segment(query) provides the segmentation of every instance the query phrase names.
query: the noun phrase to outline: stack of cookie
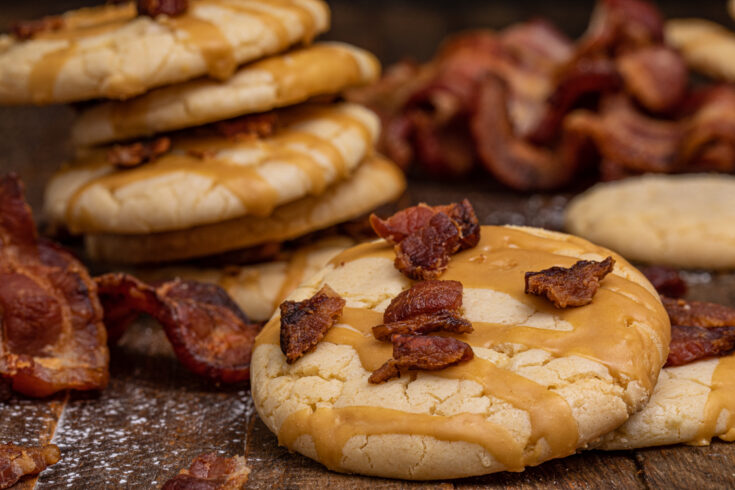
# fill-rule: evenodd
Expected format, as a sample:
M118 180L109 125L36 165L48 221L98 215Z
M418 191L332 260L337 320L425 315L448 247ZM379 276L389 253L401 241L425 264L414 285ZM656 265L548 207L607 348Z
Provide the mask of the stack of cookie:
M89 258L97 261L132 264L178 261L249 248L251 257L266 256L268 247L354 218L396 198L406 186L399 168L373 152L380 129L378 117L361 106L335 101L342 90L372 82L379 76L379 62L368 52L342 43L311 43L314 36L327 30L330 10L322 0L224 0L138 1L103 5L17 25L13 35L0 40L0 103L54 103L92 101L81 106L71 132L77 156L47 184L45 212L52 224L84 237Z

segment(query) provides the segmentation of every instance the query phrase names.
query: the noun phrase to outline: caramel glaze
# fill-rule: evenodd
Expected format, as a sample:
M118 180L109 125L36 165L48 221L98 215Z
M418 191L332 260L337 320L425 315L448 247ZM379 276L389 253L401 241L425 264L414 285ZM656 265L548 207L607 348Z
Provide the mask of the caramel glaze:
M735 440L735 354L720 359L713 373L711 383L711 389L705 406L703 423L691 445L708 445L712 438L716 436L725 441L731 442ZM722 424L718 428L718 420L723 417Z
M266 161L281 161L298 167L310 180L310 195L320 195L332 181L346 178L350 171L340 151L331 141L289 126L304 121L319 119L329 120L343 127L359 131L367 147L371 146L372 137L368 128L358 119L327 106L317 107L302 107L287 111L284 120L285 127L279 130L274 136L258 140L245 139L241 140L207 136L198 138L188 133L176 136L172 145L172 151L153 161L133 169L113 171L88 181L75 191L67 204L66 224L73 233L99 231L92 217L77 211L77 203L81 195L90 187L100 185L112 192L122 187L144 179L153 178L175 172L188 172L208 176L217 184L228 188L242 203L249 215L260 216L269 216L277 205L283 204L276 189L259 174L258 167L262 162L243 166L227 160L226 156L216 157L216 153L228 150L261 149ZM91 150L83 159L62 172L99 168L106 159L106 150ZM332 171L325 168L306 151L316 152L327 157L334 167L335 176L328 176Z
M65 27L59 30L37 34L34 38L52 41L62 41L59 48L51 51L40 58L32 68L28 82L29 90L35 101L41 103L53 100L54 89L58 75L70 57L76 54L81 40L117 31L136 20L137 12L134 1L118 5L108 5L72 11L64 15ZM161 16L154 20L162 25L167 26L194 50L198 50L207 65L207 75L222 80L229 78L234 72L238 63L232 45L217 25L186 12L179 17L171 18ZM201 5L215 5L237 12L250 14L274 33L279 47L289 46L291 38L284 24L277 16L265 9L244 6L235 2L224 0L191 0L190 11ZM274 5L298 16L304 28L302 38L311 41L315 34L316 28L314 18L307 9L288 0L274 0ZM129 80L129 93L142 93L147 87L137 86L141 81Z
M474 322L474 332L468 335L453 335L476 347L491 348L513 343L547 351L557 357L580 356L604 365L621 386L636 380L650 392L668 352L659 352L657 340L664 346L668 346L670 331L666 313L654 291L617 275L608 275L591 304L583 307L560 310L542 299L524 294L524 272L556 266L570 266L579 259L552 253L562 249L575 254L596 253L606 257L610 252L575 237L559 238L539 237L518 229L484 226L479 246L455 255L442 279L461 281L465 288L490 289L505 293L540 312L552 314L572 324L571 332ZM300 435L310 435L315 443L319 459L332 469L339 469L344 445L351 437L381 434L419 434L440 440L473 442L484 448L509 470L520 470L548 459L572 454L580 445L577 424L566 401L548 388L476 355L473 361L430 373L448 379L472 380L484 387L484 392L528 413L531 421L531 436L524 449L503 427L489 423L480 415L462 414L446 417L408 413L376 407L319 408L314 412L308 409L291 414L279 429L279 441L290 447ZM328 332L324 341L354 347L366 372L374 370L392 356L392 345L374 340L370 327L382 322L382 313L366 309L346 308L341 322L356 330L337 325ZM332 260L331 265L338 268L347 262L369 257L395 258L392 248L383 241L354 246ZM256 340L256 345L278 344L279 318L272 318ZM648 325L659 338L654 339L634 326L636 321ZM632 269L623 258L615 256L620 266Z

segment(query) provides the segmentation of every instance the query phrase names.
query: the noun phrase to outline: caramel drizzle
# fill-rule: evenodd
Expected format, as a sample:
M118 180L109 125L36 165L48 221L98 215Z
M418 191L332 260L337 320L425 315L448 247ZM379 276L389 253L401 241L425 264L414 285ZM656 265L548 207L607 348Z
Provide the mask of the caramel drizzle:
M91 216L85 216L78 209L77 203L85 191L94 185L101 185L112 192L134 182L176 172L189 172L207 176L213 179L216 184L225 186L242 202L251 216L268 216L280 202L278 192L258 173L258 167L268 161L282 161L297 167L308 176L310 183L310 194L317 195L322 194L330 182L347 176L349 170L342 154L332 142L307 132L286 127L281 133L265 140L247 141L234 141L218 137L196 138L191 139L183 136L175 142L171 152L154 161L131 170L118 171L89 180L74 192L67 207L67 223L72 231L87 231L96 227ZM297 110L295 116L286 116L289 124L316 119L332 120L344 129L354 129L359 130L367 148L372 140L371 132L359 120L346 114L337 113L332 109L307 109ZM217 153L227 150L248 149L259 146L266 156L266 160L245 167L229 161L224 157L212 158L208 156L209 150ZM324 168L307 150L326 156L335 169L334 179L327 180L327 174L330 170ZM95 163L73 166L72 169L93 168ZM196 150L202 153L202 157L191 155L186 151ZM106 158L97 152L97 158Z
M703 423L691 445L708 445L712 438L716 436L725 441L735 441L735 354L720 359L713 373L710 385L711 390L708 396L704 411ZM724 422L724 432L718 431L718 421L723 414L726 418Z
M574 330L562 331L474 322L474 333L457 337L474 346L490 348L508 343L515 343L547 351L558 357L577 355L593 360L605 366L621 384L636 380L651 390L663 360L658 353L655 341L631 325L635 321L646 323L668 345L668 326L665 313L657 297L650 290L617 275L609 275L590 306L557 311L540 298L525 296L523 275L526 270L539 270L555 265L571 265L578 259L551 253L560 247L578 254L596 252L590 244L571 239L564 241L536 237L520 230L483 226L482 240L476 248L456 255L442 279L460 280L468 288L491 289L511 295L516 300L533 307L537 311L552 314L572 324ZM532 429L528 452L519 457L502 459L502 446L479 444L509 468L516 469L553 457L560 457L573 453L578 445L578 428L569 406L563 398L541 385L476 356L475 360L430 374L450 379L474 380L488 393L530 414ZM382 314L371 310L346 308L341 321L356 330L334 326L323 340L340 345L349 345L356 350L366 371L373 371L391 356L391 345L373 339L370 328L382 321ZM372 412L374 407L356 407L352 419L363 417L370 423L359 423L354 430L341 429L352 436L380 433L417 433L445 440L471 440L451 422L443 423L444 418L435 419L414 431L414 413L391 413L385 430ZM301 434L310 434L314 438L320 457L336 468L346 436L334 439L321 437L321 421L312 427L304 411L288 418L279 432L281 442L292 442ZM355 246L331 261L334 267L363 258L394 258L393 249L382 241ZM256 344L278 344L278 318L270 321L256 340ZM488 428L480 439L495 437L494 428ZM548 444L551 454L545 454L542 439ZM628 290L638 300L617 291ZM339 418L341 409L333 409L334 416ZM601 256L609 253L603 249L598 249ZM328 418L325 411L320 417Z

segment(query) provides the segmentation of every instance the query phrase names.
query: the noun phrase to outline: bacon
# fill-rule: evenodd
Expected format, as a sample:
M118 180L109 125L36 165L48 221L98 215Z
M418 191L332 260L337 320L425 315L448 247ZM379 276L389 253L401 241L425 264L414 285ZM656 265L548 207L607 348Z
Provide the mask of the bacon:
M109 356L106 344L106 334L102 319L102 309L97 297L95 285L82 265L67 252L54 243L38 240L30 208L24 201L22 182L13 174L0 178L0 300L0 376L11 380L13 389L28 396L44 397L65 389L87 390L102 389L107 385Z
M65 25L63 17L59 16L47 16L40 19L16 22L11 25L11 31L16 39L21 40L28 40L40 33L57 31L63 29Z
M644 47L621 55L616 61L618 69L621 74L628 91L641 105L650 111L657 113L670 113L680 106L686 96L689 80L687 67L681 55L671 48L659 45Z
M281 316L280 343L281 349L286 357L287 363L292 364L306 353L312 351L324 337L329 329L338 321L342 314L346 302L326 284L322 289L310 298L299 302L285 301L280 306Z
M265 114L248 115L224 121L220 121L213 124L214 130L219 134L227 138L239 140L256 139L269 136L275 133L279 124L279 120L278 116L275 112L263 113Z
M592 16L588 30L579 42L576 53L577 57L605 54L610 54L652 44L659 44L663 42L664 22L662 15L652 4L641 0L600 0L597 4Z
M396 296L385 310L383 320L387 323L397 322L421 315L430 315L443 312L459 313L462 306L462 296L463 288L461 282L449 280L429 280L414 284L411 288L403 291Z
M171 147L171 140L167 137L161 137L151 141L137 142L123 145L119 144L114 145L108 150L107 159L109 163L120 168L132 168L151 161L168 152Z
M721 356L731 353L735 348L735 326L717 327L707 327L683 325L672 325L669 353L665 366L678 366L690 363L703 358Z
M189 0L137 0L137 10L139 15L143 15L151 17L156 17L160 15L165 15L171 17L182 15L188 10L189 4Z
M735 309L726 306L713 303L696 301L686 301L682 299L675 299L663 297L662 301L671 321L671 325L682 325L704 327L716 327L735 326Z
M51 444L40 447L26 447L9 444L0 444L0 489L10 488L22 478L28 476L37 475L49 466L58 462L60 458L60 453L59 448L55 445Z
M459 250L461 246L461 233L456 223L444 213L440 212L434 215L426 226L408 236L395 246L396 255L395 267L409 278L416 280L423 280L434 279L440 276L447 268L451 255Z
M471 333L473 330L471 323L454 312L441 311L433 314L422 314L411 317L405 320L396 321L380 325L373 327L373 333L376 339L382 341L389 341L393 335L422 335L440 331L456 333Z
M237 456L231 458L220 456L214 453L206 453L195 458L189 468L181 470L178 475L169 480L163 485L162 490L214 490L239 489L244 488L251 470L246 466L245 457Z
M658 266L650 266L641 269L641 271L651 283L659 294L671 298L680 298L687 294L687 284L679 274L677 270L668 267Z
M679 150L681 159L689 170L716 170L728 172L735 172L735 159L732 155L735 151L735 89L731 86L718 86L706 91L701 95L701 101L693 115L682 123L684 127L682 139Z
M526 272L525 277L525 293L535 295L544 296L558 308L562 308L582 306L591 303L593 298L599 287L601 280L613 270L615 261L611 256L600 262L580 260L570 268L554 267L537 272Z
M402 335L398 334L391 338L393 345L393 357L369 376L369 383L378 384L400 376L400 369L415 369L431 371L440 370L455 364L472 360L474 356L472 349L468 344L450 337Z
M400 211L384 221L372 213L370 217L370 223L377 235L393 244L398 244L407 237L419 231L428 225L431 219L438 213L444 213L458 225L461 234L460 242L463 249L474 247L479 242L480 234L480 225L470 201L465 199L460 203L455 203L443 206L436 206L432 207L423 203Z
M105 322L113 336L119 337L130 322L140 313L146 313L160 322L180 362L191 371L216 382L235 383L248 380L251 351L259 326L251 322L223 289L216 285L177 279L163 284L155 288L127 274L107 274L94 279L98 286L100 299L105 309Z

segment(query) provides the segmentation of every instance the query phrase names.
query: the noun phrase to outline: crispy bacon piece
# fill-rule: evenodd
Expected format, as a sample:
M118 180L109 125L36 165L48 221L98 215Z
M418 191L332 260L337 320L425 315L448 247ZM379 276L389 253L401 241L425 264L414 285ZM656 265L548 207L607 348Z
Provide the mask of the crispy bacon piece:
M281 315L280 344L282 352L286 355L287 363L291 364L315 348L324 337L329 329L336 323L341 316L346 302L326 284L322 289L310 298L299 302L291 301L284 301L280 306Z
M155 159L169 151L171 147L171 140L167 137L159 137L154 140L127 144L117 144L111 147L108 151L107 159L109 163L120 168L132 168L143 164Z
M562 308L582 306L591 303L594 295L597 291L601 280L613 270L615 261L611 256L600 262L581 260L569 268L555 266L538 272L526 272L525 277L525 293L535 295L544 296L558 308Z
M651 283L659 294L671 298L680 298L687 294L687 285L680 275L677 270L668 267L660 266L650 266L641 269L641 271Z
M462 202L441 206L429 206L423 203L400 211L384 221L374 214L370 215L370 223L377 235L393 244L398 244L410 235L417 232L429 224L430 220L438 213L445 213L459 225L461 236L462 249L474 247L479 242L480 234L480 225L470 201L465 198Z
M579 42L576 53L577 57L605 54L611 54L653 44L659 44L663 42L664 20L661 14L655 6L648 2L641 0L602 0L597 3L587 31Z
M231 458L220 456L214 453L206 453L195 458L189 468L181 470L178 475L169 480L163 485L162 490L238 490L244 487L251 470L246 466L245 457L237 456Z
M617 58L617 66L629 93L644 107L650 111L657 113L670 113L680 106L686 96L689 79L688 69L681 55L671 48L660 45L643 47L624 54Z
M278 115L274 112L254 115L248 115L224 121L220 121L213 124L214 130L219 134L225 137L238 140L255 139L270 136L277 130L279 122Z
M63 29L65 24L63 17L59 16L47 16L40 19L16 22L11 25L11 31L17 40L27 40L32 38L37 34L45 32L51 32Z
M730 354L735 348L735 325L722 327L708 327L684 325L672 325L670 346L666 366L678 366L690 363L703 358Z
M189 4L189 0L137 0L137 10L139 15L146 15L154 18L160 15L166 15L170 17L178 16L183 14L188 10Z
M163 284L155 288L127 274L108 274L94 278L98 286L100 299L105 309L105 322L113 337L119 337L130 322L140 313L146 313L160 322L180 362L191 371L217 382L234 383L249 380L249 368L252 348L259 325L250 322L243 312L232 300L223 289L216 285L177 279Z
M436 313L445 312L459 313L462 303L463 286L459 281L443 280L429 280L416 283L410 288L399 293L391 302L384 312L384 323L390 323L405 320L418 315L431 315Z
M696 171L709 170L728 172L735 172L735 105L735 89L731 86L722 85L705 90L700 94L695 94L695 111L690 118L681 122L684 127L682 139L679 149L680 160L684 163L687 169Z
M30 208L24 200L22 184L16 175L0 176L0 287L0 376L11 380L13 389L28 396L43 397L65 389L90 390L103 388L107 385L109 356L106 344L106 333L102 320L102 309L98 300L96 288L83 265L54 243L38 240Z
M60 452L58 447L52 444L39 447L26 447L9 444L0 444L0 489L4 489L9 488L25 476L37 475L49 466L58 462L60 458Z
M726 306L713 303L696 301L686 301L682 299L675 299L663 297L662 300L671 321L671 325L681 325L705 327L714 327L735 326L735 309Z
M463 318L456 313L445 311L441 311L433 314L422 314L414 316L404 320L400 320L380 325L373 327L373 333L376 339L382 341L389 341L393 335L422 335L434 332L440 331L456 333L471 333L473 330L471 322Z
M369 383L378 384L400 376L400 369L440 370L460 362L465 362L473 359L474 355L470 345L450 337L402 335L393 335L391 340L393 344L393 357L369 376Z

